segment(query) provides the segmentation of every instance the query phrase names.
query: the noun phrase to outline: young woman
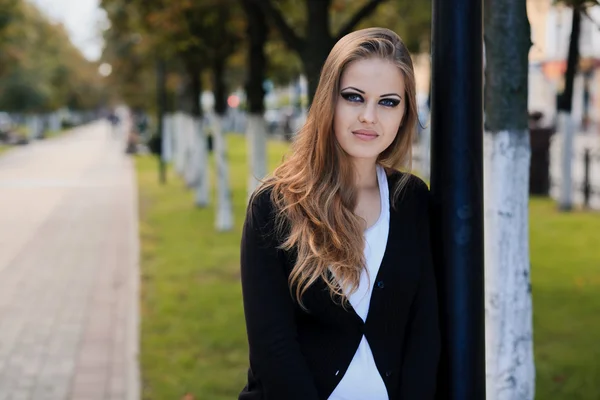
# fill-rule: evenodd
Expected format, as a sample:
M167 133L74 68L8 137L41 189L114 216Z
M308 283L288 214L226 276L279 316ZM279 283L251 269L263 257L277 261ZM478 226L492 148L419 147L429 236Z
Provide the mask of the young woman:
M413 175L398 171L411 163L411 148L417 117L414 71L409 53L400 38L389 29L371 28L350 33L336 44L326 60L306 123L297 135L289 156L255 192L248 207L241 245L241 276L250 356L248 382L238 399L291 400L426 400L434 397L440 343L438 324L436 287L431 259L427 186Z

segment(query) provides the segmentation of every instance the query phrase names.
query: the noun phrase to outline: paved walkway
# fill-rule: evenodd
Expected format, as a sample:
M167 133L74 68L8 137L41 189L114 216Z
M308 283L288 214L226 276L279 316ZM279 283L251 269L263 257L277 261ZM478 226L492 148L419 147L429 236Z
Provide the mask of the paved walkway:
M77 129L64 137L38 142L10 152L0 157L0 400L139 400L139 374L136 361L138 345L138 260L137 199L133 163L123 152L123 145L110 137L108 124L97 123Z

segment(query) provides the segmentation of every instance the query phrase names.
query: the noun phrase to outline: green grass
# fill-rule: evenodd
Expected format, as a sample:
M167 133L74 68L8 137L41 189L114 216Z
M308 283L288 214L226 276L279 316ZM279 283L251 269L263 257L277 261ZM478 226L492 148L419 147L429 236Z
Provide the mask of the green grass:
M59 137L65 134L65 133L69 131L66 129L61 129L57 130L49 130L45 131L44 136L44 138L49 139Z
M198 209L193 206L193 195L170 170L168 185L159 186L156 159L148 156L137 157L137 164L140 201L140 231L142 242L142 347L141 362L144 400L179 399L188 394L199 400L229 400L235 398L244 384L247 365L247 348L239 279L239 243L245 208L246 165L245 144L242 136L228 136L229 158L235 216L235 229L229 233L216 233L214 229L214 208ZM535 348L537 375L537 400L597 400L600 392L600 346L598 342L600 325L600 215L581 212L559 214L552 200L534 199L530 202L531 220L531 247ZM284 143L269 143L270 168L278 164L287 148Z
M555 203L549 200L533 199L530 203L531 256L534 317L534 345L537 373L537 399L600 400L600 214L580 211L568 214L557 212Z
M247 365L247 347L239 278L239 252L241 228L245 214L247 170L243 137L229 136L229 160L236 229L228 233L216 233L214 229L215 214L213 208L199 209L194 207L194 193L186 189L170 170L167 186L159 186L157 178L157 160L151 157L137 157L137 164L140 195L140 230L142 241L142 347L141 363L143 386L143 398L156 400L177 399L189 393L202 400L230 400L237 397L244 384ZM281 143L269 143L270 164L272 168L279 162L287 147Z

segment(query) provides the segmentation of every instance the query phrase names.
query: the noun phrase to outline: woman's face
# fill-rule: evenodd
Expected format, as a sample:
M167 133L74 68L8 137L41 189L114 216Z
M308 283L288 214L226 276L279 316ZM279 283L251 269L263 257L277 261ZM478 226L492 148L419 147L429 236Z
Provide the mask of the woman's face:
M375 162L379 154L383 152L395 139L405 112L405 87L404 78L398 67L388 61L378 58L353 61L345 68L340 80L340 91L335 109L334 120L334 130L336 138L343 150L353 158L364 161L371 160Z

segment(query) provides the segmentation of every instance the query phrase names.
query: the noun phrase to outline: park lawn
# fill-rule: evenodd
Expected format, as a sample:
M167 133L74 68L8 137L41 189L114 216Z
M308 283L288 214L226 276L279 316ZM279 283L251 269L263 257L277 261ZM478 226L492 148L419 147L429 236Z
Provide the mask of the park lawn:
M63 135L69 131L68 129L61 129L57 130L48 130L44 133L44 137L47 139L49 139L59 137Z
M530 203L530 213L532 284L534 315L534 348L537 372L537 399L600 400L600 213L578 211L568 214L557 212L555 202L533 198Z
M144 400L180 399L189 394L188 399L207 400L229 400L235 398L245 383L247 364L247 349L239 277L239 243L245 210L247 173L244 137L231 134L228 138L231 181L235 216L235 229L227 234L214 232L214 208L200 209L193 206L194 195L170 169L166 186L158 185L157 160L150 156L138 156L136 161L139 188L142 284L141 369ZM597 399L600 392L600 346L596 343L600 326L600 296L594 294L600 291L600 215L580 212L567 215L556 212L552 201L534 198L530 204L532 281L534 301L534 328L537 377L537 400ZM283 142L269 142L269 161L271 169L279 163L287 148Z
M169 166L168 185L160 186L157 179L157 160L150 156L137 157L137 164L140 206L140 218L142 286L141 364L144 400L180 399L189 392L198 400L233 400L244 386L248 362L247 347L239 277L239 252L241 229L245 215L247 171L244 140L242 136L228 135L228 153L234 210L235 230L227 233L216 233L214 229L215 214L213 207L202 209L194 207L194 192L187 189ZM287 148L284 143L269 142L270 167L277 165ZM214 193L214 176L210 193ZM214 172L214 165L211 157L211 168Z

